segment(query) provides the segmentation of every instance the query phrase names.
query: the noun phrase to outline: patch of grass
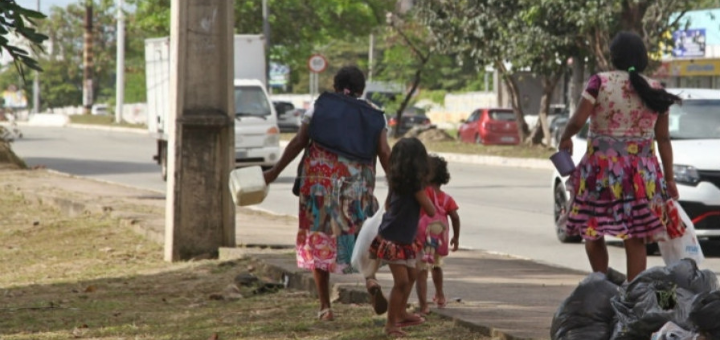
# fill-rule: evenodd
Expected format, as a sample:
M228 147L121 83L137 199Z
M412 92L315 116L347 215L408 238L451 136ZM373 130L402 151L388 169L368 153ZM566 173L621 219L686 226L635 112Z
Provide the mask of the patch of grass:
M49 208L26 201L8 187L0 187L0 259L0 338L9 340L66 339L207 339L217 334L219 339L386 339L382 331L385 318L374 315L369 305L334 305L336 322L320 322L316 320L318 301L307 292L285 290L272 294L254 296L246 292L246 298L237 301L213 300L209 295L221 292L237 274L247 270L249 266L261 267L249 260L219 262L215 260L179 263L163 262L161 247L128 230L119 227L117 221L93 215L69 218ZM431 315L427 324L409 329L410 339L490 339Z
M433 152L442 153L452 153L482 155L521 158L530 158L547 159L553 154L553 150L543 146L530 146L520 145L516 146L494 145L479 145L467 143L463 143L458 141L449 141L445 142L436 142L426 143L426 147Z
M147 125L141 124L133 124L122 122L119 124L115 123L115 117L112 115L71 115L69 116L71 123L76 124L99 125L122 127L145 129Z

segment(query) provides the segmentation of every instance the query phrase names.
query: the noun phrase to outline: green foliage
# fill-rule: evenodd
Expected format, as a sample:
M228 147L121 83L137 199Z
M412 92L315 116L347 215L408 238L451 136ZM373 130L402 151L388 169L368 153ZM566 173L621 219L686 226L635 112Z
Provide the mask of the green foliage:
M68 5L64 8L53 6L48 17L38 24L38 29L48 34L52 47L47 53L39 55L38 62L44 71L40 79L42 107L47 108L82 105L84 32L85 2ZM116 18L117 10L114 0L94 0L93 5L93 40L94 66L92 70L94 96L97 102L113 102L115 97L116 61ZM144 53L144 42L145 32L137 23L133 14L127 16L125 53L126 59L126 101L131 102L145 102ZM18 79L10 70L4 70L0 75L0 79Z
M2 0L0 3L0 53L6 52L11 56L20 75L24 80L25 74L24 67L39 71L42 70L37 61L30 55L30 51L23 47L11 44L7 36L14 33L30 42L29 49L36 52L42 50L42 44L48 37L34 28L37 24L36 20L46 18L43 14L32 10L26 9L18 5L15 0Z
M307 60L312 53L337 42L352 41L357 37L367 37L374 28L383 24L385 13L393 8L395 2L384 0L364 0L360 1L338 0L268 0L271 49L269 59L291 66L291 82L294 89L307 89ZM137 24L151 37L167 36L170 32L170 0L128 0L136 6ZM235 33L240 34L263 34L262 0L235 1ZM357 58L341 60L340 64L357 63ZM323 75L331 74L330 68ZM327 86L326 80L322 86Z

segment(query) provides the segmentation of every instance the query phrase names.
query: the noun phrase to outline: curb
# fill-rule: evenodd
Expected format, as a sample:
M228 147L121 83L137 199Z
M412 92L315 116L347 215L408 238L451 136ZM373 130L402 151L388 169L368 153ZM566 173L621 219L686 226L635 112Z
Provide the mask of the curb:
M38 125L27 122L16 122L19 127L25 126L30 127L54 127L69 128L87 130L109 131L118 132L122 132L140 134L151 136L153 135L146 129L140 128L119 127L99 125L88 124L84 124L68 123L61 126Z
M544 170L554 170L554 167L549 160L539 159L530 159L480 155L449 153L435 153L439 156L443 157L446 161L467 164L480 165L497 166L521 168ZM280 141L280 147L284 148L288 145L289 141ZM431 149L428 153L433 153Z
M89 130L111 131L133 133L146 135L151 136L151 133L146 129L138 128L120 127L104 126L100 125L82 124L69 123L64 127L71 128Z

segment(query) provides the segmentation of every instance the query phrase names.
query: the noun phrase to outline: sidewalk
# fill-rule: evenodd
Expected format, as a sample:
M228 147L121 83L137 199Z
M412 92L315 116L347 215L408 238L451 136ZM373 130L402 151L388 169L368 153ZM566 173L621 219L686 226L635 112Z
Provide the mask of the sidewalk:
M552 314L585 275L581 273L481 251L460 251L448 257L445 268L445 288L449 303L445 309L433 309L433 313L452 319L461 324L498 339L548 339ZM0 178L0 185L14 187L28 199L54 206L71 216L88 212L107 215L120 220L121 224L158 242L163 242L165 198L154 192L46 171L5 171ZM297 269L293 255L296 226L295 218L267 214L244 208L237 208L237 241L245 247L220 250L221 259L248 256L257 258L284 275L290 288L314 291L311 273ZM344 303L360 303L368 301L361 275L332 275L331 279L335 298ZM389 293L393 281L386 267L377 275L385 294ZM417 301L412 293L411 303Z

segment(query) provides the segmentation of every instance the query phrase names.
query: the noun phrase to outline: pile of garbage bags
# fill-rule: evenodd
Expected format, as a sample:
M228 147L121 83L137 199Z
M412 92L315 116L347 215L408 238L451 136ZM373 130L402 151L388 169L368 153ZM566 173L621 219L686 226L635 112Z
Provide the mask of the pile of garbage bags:
M720 339L720 287L717 276L710 270L699 270L694 260L686 259L671 266L650 268L639 275L630 283L622 284L599 273L592 274L582 281L572 293L560 306L554 316L551 328L551 339L556 340L692 340L696 339L713 340Z

